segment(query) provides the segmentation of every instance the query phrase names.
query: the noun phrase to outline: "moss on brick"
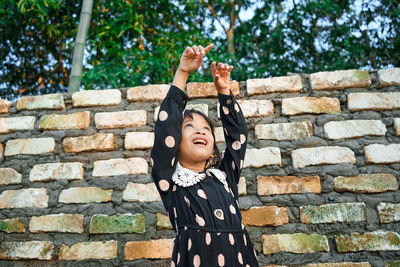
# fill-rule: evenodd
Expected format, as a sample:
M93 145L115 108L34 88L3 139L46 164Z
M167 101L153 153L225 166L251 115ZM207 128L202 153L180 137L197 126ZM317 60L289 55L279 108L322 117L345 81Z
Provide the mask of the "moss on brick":
M1 220L0 223L0 231L3 231L8 233L17 232L25 232L24 225L18 218L14 219L9 219Z
M339 252L362 251L383 251L400 250L400 235L394 232L378 231L363 234L357 233L337 235L335 237L335 241Z
M308 234L299 233L295 234L283 234L279 235L279 246L282 251L297 253L307 253L314 252L329 251L329 247L328 240L326 236L315 234Z
M364 80L368 80L369 78L369 73L368 71L354 70L353 73L353 78L356 80L360 81Z
M145 219L143 214L137 214L133 215L129 214L117 215L110 216L98 214L92 217L90 224L90 233L145 233Z
M338 204L330 204L318 206L305 206L300 208L300 214L302 223L310 223L312 224L321 223L350 222L366 220L365 209L364 211L365 203L340 203Z
M385 267L400 267L400 261L386 261L385 263Z

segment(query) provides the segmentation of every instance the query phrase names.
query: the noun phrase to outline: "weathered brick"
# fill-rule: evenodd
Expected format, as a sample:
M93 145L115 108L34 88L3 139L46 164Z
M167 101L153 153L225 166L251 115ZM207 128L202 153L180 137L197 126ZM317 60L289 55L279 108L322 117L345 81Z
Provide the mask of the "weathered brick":
M171 258L173 246L174 239L159 239L157 240L142 241L138 241L126 242L124 250L125 260L134 260L143 258L154 259L167 259Z
M0 168L0 185L17 184L21 183L22 177L22 175L12 168Z
M367 164L383 164L396 163L400 163L400 144L380 145L382 144L372 144L365 147L364 148L364 152Z
M32 116L23 116L19 117L1 118L0 119L0 133L5 134L3 133L8 133L17 131L30 130L34 129L34 126L36 118Z
M400 236L397 232L384 231L381 230L373 232L368 232L363 234L357 233L345 234L341 234L335 235L335 241L337 248L339 252L365 251L385 251L400 250Z
M53 214L41 216L33 216L29 223L29 229L32 233L43 232L54 232L75 233L83 233L84 229L83 228L83 224L84 216L80 214L64 214Z
M262 235L263 243L263 253L268 255L279 252L305 253L322 252L328 252L329 250L328 238L324 235L312 234L296 233L294 234L286 234L266 235Z
M187 104L185 110L192 110L190 109L196 110L201 112L207 116L208 116L209 112L208 114L208 105L206 104Z
M263 147L265 148L257 149L247 149L246 151L246 155L243 166L244 168L253 167L260 167L270 165L277 165L282 166L281 162L281 158L280 149L277 147Z
M274 106L272 101L270 100L239 100L236 102L238 102L245 118L256 117L266 117L274 114ZM219 103L218 105L218 115L219 113Z
M396 261L385 261L385 263L384 267L399 267L400 265L400 260Z
M51 130L74 129L84 129L90 126L90 111L84 111L65 115L60 115L56 114L46 115L42 116L39 121L39 128L43 130Z
M291 267L287 265L280 265L272 263L273 264L264 265L266 266L260 266L263 267Z
M284 140L288 140L306 138L311 137L313 133L313 128L311 122L307 121L308 122L294 122L286 123L264 124L255 124L255 135L256 139L261 139Z
M102 214L96 214L91 218L90 225L90 234L117 233L145 233L145 218L143 214L121 214L109 216Z
M377 208L379 215L381 223L385 223L400 222L400 204L396 203L379 203L377 206Z
M48 95L32 96L24 96L19 99L17 105L17 109L20 110L26 110L45 109L58 110L65 109L65 104L63 98L63 94L46 94Z
M73 152L98 151L109 151L114 149L114 134L110 133L100 133L93 135L89 136L69 137L63 139L63 146L64 152L68 153Z
M6 232L7 233L11 233L15 232L16 233L21 233L25 232L25 228L23 223L18 219L20 218L14 218L12 219L8 219L0 220L0 231Z
M400 92L385 92L383 93L350 93L348 96L348 108L350 111L373 110L392 110L400 108Z
M296 97L292 98L286 98L282 99L282 115L297 115L306 113L319 114L327 113L328 114L339 114L341 113L339 100L337 98L319 97L320 98L314 97Z
M59 260L73 260L77 261L91 259L112 259L117 257L118 246L118 242L113 240L101 242L85 242L77 243L69 247L67 245L63 244L60 249L59 256Z
M34 165L30 173L29 180L32 181L47 181L63 179L70 180L76 180L83 179L84 171L83 164L79 162L73 162L69 163L50 163Z
M333 90L337 89L341 90L346 88L355 87L368 87L371 83L370 77L368 71L362 71L353 69L351 70L345 70L329 72L322 72L314 73L310 75L310 80L311 86L313 90Z
M187 84L187 93L190 99L191 98L197 98L212 97L216 97L217 95L217 91L215 87L213 82L192 82ZM233 80L234 81L230 81L230 89L235 96L239 95L240 87L239 89L239 84L237 81Z
M381 86L400 85L400 68L389 68L391 69L379 70L378 72L378 76L380 83Z
M221 143L225 142L224 132L223 127L216 127L214 128L215 130L214 129L215 138L217 143Z
M148 164L144 158L136 157L124 159L118 159L100 160L94 162L94 167L92 175L95 177L106 176L128 175L133 174L148 174Z
M8 113L10 108L12 104L12 102L11 101L3 100L5 99L0 99L0 114L7 113Z
M376 174L361 174L357 176L352 177L348 177L340 176L334 178L334 190L340 192L348 191L358 193L374 193L390 191L395 191L399 188L396 177L391 174L378 173Z
M7 259L11 260L28 259L52 260L52 255L54 252L54 243L47 241L29 241L25 242L2 242L0 245L0 259Z
M134 183L128 182L127 187L124 189L122 197L124 201L135 202L139 201L140 202L147 202L160 201L161 199L156 187L154 183L142 184L138 183Z
M156 220L156 225L157 229L167 229L172 230L173 228L171 224L168 216L160 213L157 213Z
M300 219L302 223L311 224L327 223L348 222L353 222L362 221L366 220L365 207L365 203L334 203L317 206L313 206L309 205L300 207Z
M297 75L295 76L288 76L276 77L260 79L249 79L246 81L247 93L248 96L259 94L273 93L278 92L297 92L302 90L302 81L301 76Z
M325 124L324 127L325 136L330 139L356 138L369 135L374 136L384 136L387 130L385 125L379 120L349 120L347 121L332 121Z
M0 144L0 159L2 159L3 158L4 146L1 142Z
M400 136L400 118L394 118L394 127L396 132L396 136Z
M245 177L241 177L239 178L238 187L238 192L239 196L243 196L247 194L246 180Z
M329 263L314 263L302 265L299 266L304 267L371 267L371 265L367 262L358 262L360 263L354 262L331 262Z
M108 112L104 112L96 113L94 118L97 130L98 129L120 128L129 127L140 127L146 125L146 117L147 115L145 110L135 110L131 111L126 111Z
M303 168L307 166L314 165L333 164L348 163L353 164L356 162L354 152L350 149L346 147L330 146L321 147L303 148L293 150L291 154L292 158L292 163L295 168Z
M11 190L6 190L1 193L0 198L0 209L11 208L48 208L48 201L49 197L45 188L27 188L29 189Z
M241 212L244 225L249 226L267 226L271 225L275 226L287 224L289 221L286 207L268 206L264 206L260 207L253 207L247 210L242 210Z
M143 101L148 101L163 100L167 94L169 89L171 85L167 84L155 84L157 85L152 85L138 86L130 88L127 91L127 98L128 102Z
M102 202L106 202L111 201L112 195L112 189L103 189L95 187L75 187L71 188L62 190L59 196L59 202L64 203L81 203Z
M121 101L121 94L120 90L116 89L110 89L108 90L90 90L86 91L76 92L72 94L72 103L74 107L81 107L102 106L118 105Z
M154 143L154 132L127 132L125 136L125 149L147 149L152 148L152 147Z
M298 177L294 176L258 176L257 179L257 194L261 196L266 195L288 194L299 193L303 194L308 193L312 193L321 194L321 184L319 176Z
M208 105L206 104L187 104L185 108L185 110L192 110L190 109L196 110L201 112L207 116L208 116ZM156 121L157 120L160 107L161 106L159 106L155 108L154 113L154 121Z
M5 152L5 156L10 156L19 154L36 155L36 154L53 153L54 151L55 143L54 138L50 137L46 137L42 138L36 138L20 139L8 140L6 144Z

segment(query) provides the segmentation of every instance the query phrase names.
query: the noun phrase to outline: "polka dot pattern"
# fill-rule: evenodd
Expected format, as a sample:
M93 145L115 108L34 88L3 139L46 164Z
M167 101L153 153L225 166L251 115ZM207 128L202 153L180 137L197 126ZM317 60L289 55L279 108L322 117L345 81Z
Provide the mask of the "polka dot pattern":
M165 139L165 145L169 148L173 148L175 145L175 139L171 136L167 136Z
M233 235L230 233L228 236L230 244L233 246L235 243L235 241Z
M243 167L244 161L242 160L240 160L240 169L244 168Z
M225 258L223 254L219 254L218 257L218 265L221 267L223 267L225 264Z
M240 134L240 143L243 144L246 142L246 136L244 134Z
M153 158L150 158L151 166L154 167L154 162Z
M238 104L236 103L235 102L234 108L236 112L240 112L240 109Z
M193 263L194 267L199 267L201 262L200 256L199 255L195 255L193 259Z
M205 224L205 220L200 216L196 214L196 218L195 219L199 226L204 226Z
M190 237L188 240L188 252L190 250L192 246L192 241Z
M180 253L178 251L177 258L177 264L179 264L180 260Z
M236 141L232 143L232 148L235 150L239 150L241 147L241 143L238 141Z
M206 245L210 245L211 243L211 234L210 233L206 233L205 237L205 241Z
M190 200L185 196L184 195L184 199L188 206L190 206Z
M222 106L223 113L226 115L230 114L229 113L229 110L226 106Z
M161 112L160 110L158 117L160 121L165 121L168 117L168 113L166 111L162 110Z
M198 196L204 199L208 199L207 198L205 191L202 189L198 189L197 192Z
M234 161L232 161L232 169L235 170L236 168Z
M234 206L231 204L229 207L230 210L232 214L236 214L236 210Z
M166 191L168 190L170 185L168 181L163 179L164 180L160 180L159 182L159 186L161 190L165 192Z
M222 209L215 209L214 212L214 214L218 219L223 220L224 220L224 214Z
M239 251L238 256L238 260L240 264L243 264L243 260L242 255Z
M247 239L245 234L243 234L243 237L245 246L247 246Z
M174 166L175 161L175 157L173 158L172 158L171 162L171 166Z

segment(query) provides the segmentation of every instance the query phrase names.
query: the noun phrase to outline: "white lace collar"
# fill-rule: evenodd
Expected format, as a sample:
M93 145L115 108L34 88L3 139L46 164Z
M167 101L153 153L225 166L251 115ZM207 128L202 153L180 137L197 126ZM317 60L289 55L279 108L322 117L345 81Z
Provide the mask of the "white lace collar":
M182 167L178 161L177 164L176 169L172 176L172 179L174 183L180 186L185 187L193 186L202 180L206 177L206 173L198 173L186 168ZM212 173L220 182L226 186L228 186L225 175L224 176L223 172L218 169L212 168L206 170L207 174L208 174Z

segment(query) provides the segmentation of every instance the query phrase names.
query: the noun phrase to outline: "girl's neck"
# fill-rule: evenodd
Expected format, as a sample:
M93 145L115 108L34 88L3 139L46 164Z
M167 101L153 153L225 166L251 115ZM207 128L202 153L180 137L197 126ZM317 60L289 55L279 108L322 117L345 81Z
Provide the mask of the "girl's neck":
M179 160L179 164L180 163L182 167L186 168L198 173L204 171L206 162L188 162L183 160Z

